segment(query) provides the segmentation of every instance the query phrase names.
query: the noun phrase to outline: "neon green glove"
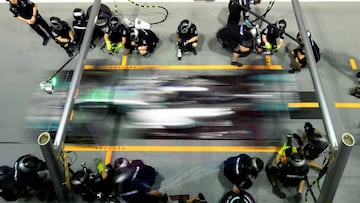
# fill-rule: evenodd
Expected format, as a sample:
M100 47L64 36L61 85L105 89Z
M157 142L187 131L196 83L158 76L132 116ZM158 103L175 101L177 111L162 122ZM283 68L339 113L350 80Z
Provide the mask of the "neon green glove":
M111 41L107 41L105 42L106 44L106 48L109 52L110 51L112 50L112 46Z
M118 53L121 48L123 47L123 44L122 43L118 43L114 49L114 52L117 53Z
M101 162L98 162L97 167L99 173L103 173L101 172L105 171L106 167L105 163L103 161L99 161Z
M279 45L277 45L275 49L275 51L277 51L282 47Z
M272 46L268 41L267 43L266 41L265 46L267 49L271 49L272 47Z

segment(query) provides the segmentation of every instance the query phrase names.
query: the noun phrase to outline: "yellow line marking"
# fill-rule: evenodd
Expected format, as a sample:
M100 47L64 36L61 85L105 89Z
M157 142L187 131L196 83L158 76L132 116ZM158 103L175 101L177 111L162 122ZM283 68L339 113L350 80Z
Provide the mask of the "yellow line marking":
M272 66L271 61L271 56L269 55L265 55L266 66L269 67L271 67Z
M127 56L122 56L121 65L119 66L123 67L126 66L127 60Z
M69 120L72 121L74 117L74 110L72 110L70 114L70 116Z
M351 58L349 60L352 70L357 70L357 66L355 60Z
M319 103L315 102L294 102L292 103L288 103L288 108L317 108L319 107Z
M279 70L283 69L281 65L244 65L241 67L234 66L230 65L125 65L121 64L123 65L103 65L99 66L95 65L85 65L84 69L87 70L101 69L110 70L117 70L134 69L138 70L147 69L178 70L231 70L252 69L256 69L260 70L264 69L273 70Z
M296 102L292 103L288 103L288 108L319 108L319 103L315 102ZM335 105L336 108L360 108L360 103L352 103L336 102Z
M111 163L112 151L113 150L107 150L106 153L105 164L110 164Z
M360 103L335 103L335 107L338 108L360 108Z
M247 146L76 146L68 145L64 147L65 151L110 151L115 151L150 152L277 152L281 147L268 146L270 147ZM105 160L112 159L107 157L108 158Z

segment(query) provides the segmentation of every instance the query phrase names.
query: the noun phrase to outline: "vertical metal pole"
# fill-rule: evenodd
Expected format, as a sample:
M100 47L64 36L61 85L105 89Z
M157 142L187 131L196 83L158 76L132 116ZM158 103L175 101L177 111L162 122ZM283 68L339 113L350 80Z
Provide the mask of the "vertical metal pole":
M67 98L59 125L54 142L54 147L59 151L65 139L65 133L73 106L76 95L76 91L80 81L83 71L83 67L84 67L93 32L99 11L100 10L101 0L94 0L94 2L89 17L87 26L82 44L80 48L79 59L74 71L69 89Z
M52 144L50 141L51 141L51 137L49 133L47 132L42 132L38 137L38 145L39 143L44 158L48 169L50 174L51 180L53 184L57 196L57 200L62 203L63 202L70 202L70 199L67 193L65 185L65 179L63 167L62 162L57 161L57 157Z
M324 121L325 127L332 149L336 151L338 148L338 144L337 140L332 121L330 116L329 111L321 82L317 69L313 51L309 38L307 36L307 30L305 26L303 15L299 4L299 0L292 0L292 3L296 19L303 41L305 49L306 57L308 63L310 67L310 71L315 88L319 101L321 111Z
M330 164L330 168L328 169L328 173L323 183L319 197L317 203L329 203L333 202L334 197L340 181L342 176L351 151L355 143L355 139L352 135L348 133L344 133L341 140L342 142L337 153L336 154L335 162L332 164Z

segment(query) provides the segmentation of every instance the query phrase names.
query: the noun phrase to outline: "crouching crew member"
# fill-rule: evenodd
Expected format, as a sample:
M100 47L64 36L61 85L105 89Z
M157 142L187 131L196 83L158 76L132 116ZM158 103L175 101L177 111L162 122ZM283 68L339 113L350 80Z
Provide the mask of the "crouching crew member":
M284 44L285 32L286 25L287 25L285 20L283 19L282 19L277 21L273 24L269 24L262 32L262 45L266 50L265 54L271 54L278 51Z
M67 23L59 18L57 17L51 17L50 20L51 27L51 31L52 35L57 43L63 48L64 48L67 54L71 57L75 54L74 53L76 46L75 37L74 33Z
M142 29L133 28L130 30L130 34L131 46L139 51L137 52L143 56L149 55L147 54L152 53L156 47L159 41L159 39L154 32L148 29Z
M231 49L232 53L231 65L242 67L240 66L244 65L236 60L240 57L244 57L249 55L253 46L253 38L251 33L251 29L248 26L240 24L241 25L233 25L223 28L217 32L217 38L219 42L222 46L224 48Z
M128 32L124 25L122 24L121 23L119 18L115 16L112 16L109 21L108 28L105 30L104 39L107 51L110 53L118 53L121 48L126 44Z
M241 189L249 189L252 185L253 184L251 178L255 179L257 176L262 170L264 166L264 164L262 160L256 157L252 158L246 154L239 154L241 155L231 157L224 161L224 174L227 179L233 183L233 186L232 191L235 193L240 194Z
M196 25L191 22L187 19L183 19L180 23L177 28L176 33L176 37L178 48L178 59L180 60L182 56L182 53L190 51L195 55L197 55L197 51L196 48L198 45L198 31Z
M308 163L307 165L304 155L299 152L297 148L291 145L292 135L288 135L288 140L279 151L276 155L274 162L275 165L269 164L266 167L266 173L269 180L273 188L273 193L282 199L286 199L286 194L282 192L278 186L277 181L280 181L284 186L297 187L297 192L294 197L296 202L300 203L302 198L302 194L309 169Z

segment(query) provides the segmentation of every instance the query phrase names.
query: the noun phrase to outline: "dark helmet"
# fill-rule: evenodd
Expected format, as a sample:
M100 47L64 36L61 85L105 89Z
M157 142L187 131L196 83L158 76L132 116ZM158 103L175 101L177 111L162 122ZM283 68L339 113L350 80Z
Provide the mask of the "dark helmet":
M297 37L296 37L298 41L302 42L301 35L299 31L297 34ZM311 34L310 31L307 31L306 34L308 38L311 38Z
M253 3L254 4L260 4L261 2L261 0L254 0Z
M75 8L73 11L73 16L75 20L84 20L85 18L85 14L84 10L83 10L80 8Z
M50 23L52 27L56 30L61 30L62 26L62 24L60 18L56 17L51 17L50 19Z
M288 158L288 163L292 166L296 168L300 168L306 165L306 161L304 156L301 153L297 152L296 153L292 153Z
M36 172L41 168L42 162L41 160L36 157L31 155L26 155L28 156L25 156L19 160L18 167L17 169L25 173Z
M304 129L306 133L310 133L314 131L314 129L311 123L310 122L306 122L304 126Z
M13 168L12 168L8 166L4 165L5 166L0 166L0 182L7 179L12 176L12 174Z
M138 39L138 35L139 33L138 29L134 28L131 28L130 33L130 40L132 41L136 41Z
M261 172L264 166L264 165L263 161L260 158L254 157L250 159L247 164L247 169L249 174L253 176L253 178L256 178L258 174L259 173Z
M117 169L126 168L129 164L129 160L125 158L121 158L123 157L116 159L114 162L114 168Z
M192 24L189 20L185 19L181 21L178 27L178 30L181 32L179 33L185 34L183 33L188 33L189 30Z
M282 20L278 20L276 23L276 26L279 32L284 32L287 25L285 20L284 19L280 19Z
M112 16L109 20L109 28L113 31L118 31L121 23L120 24L120 19L116 16Z

